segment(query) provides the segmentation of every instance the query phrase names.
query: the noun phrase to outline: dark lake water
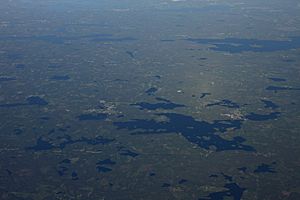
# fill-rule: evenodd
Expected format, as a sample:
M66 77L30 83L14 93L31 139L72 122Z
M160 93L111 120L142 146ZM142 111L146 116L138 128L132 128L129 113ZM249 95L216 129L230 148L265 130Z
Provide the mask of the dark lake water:
M300 37L293 37L286 40L270 40L248 39L233 38L215 39L195 39L191 38L187 39L189 41L207 45L212 45L215 47L210 47L211 50L217 51L221 51L233 53L250 52L267 52L282 51L300 48Z
M45 0L41 1L27 0L4 1L0 5L0 194L0 200L75 200L98 199L121 200L225 200L300 199L300 134L300 67L300 3L296 0L284 2L277 0L232 1L160 0L147 1Z

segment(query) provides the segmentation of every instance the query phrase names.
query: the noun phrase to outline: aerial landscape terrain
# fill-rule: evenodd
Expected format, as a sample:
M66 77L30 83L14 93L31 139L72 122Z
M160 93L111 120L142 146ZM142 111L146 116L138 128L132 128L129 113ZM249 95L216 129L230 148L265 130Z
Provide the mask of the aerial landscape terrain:
M0 7L0 200L282 200L300 200L300 14L300 0L68 0L1 0Z

